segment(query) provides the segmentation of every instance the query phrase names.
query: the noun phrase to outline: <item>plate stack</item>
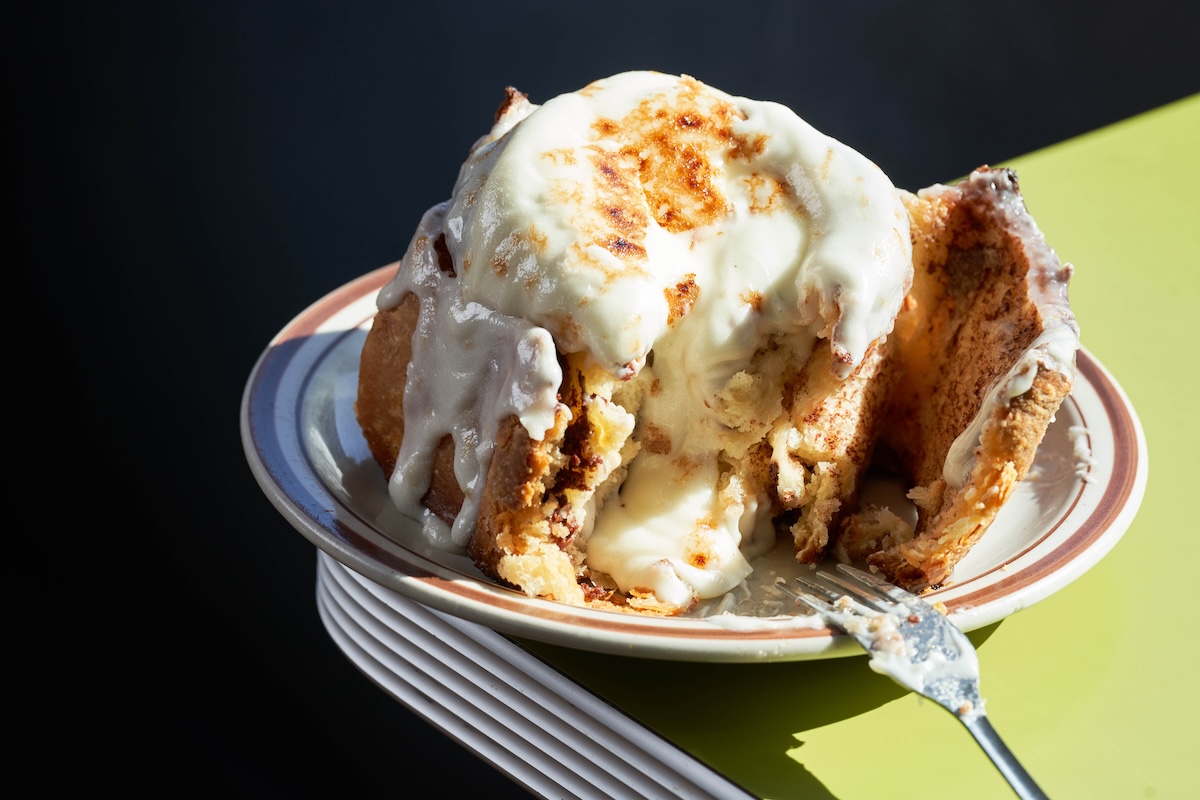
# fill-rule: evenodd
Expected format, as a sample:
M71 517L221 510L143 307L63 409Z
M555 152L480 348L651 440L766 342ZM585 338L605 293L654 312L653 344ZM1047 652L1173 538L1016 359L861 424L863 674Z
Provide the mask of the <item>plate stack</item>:
M749 794L510 639L480 625L432 610L364 578L318 549L317 606L326 629L345 655L380 687L455 740L542 797L749 798Z

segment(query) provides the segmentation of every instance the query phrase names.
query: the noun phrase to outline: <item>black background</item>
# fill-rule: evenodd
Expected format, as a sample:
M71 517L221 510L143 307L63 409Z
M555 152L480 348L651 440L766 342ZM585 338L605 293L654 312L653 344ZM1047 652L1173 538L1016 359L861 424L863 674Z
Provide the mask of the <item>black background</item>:
M10 574L34 581L59 604L39 632L67 645L53 681L55 746L65 748L56 779L81 778L94 787L259 797L418 796L425 776L446 796L524 796L519 788L385 694L354 667L324 632L315 605L315 549L272 508L248 470L237 426L242 391L255 361L275 333L319 296L401 255L423 210L447 196L466 148L487 128L507 84L538 102L627 68L686 73L730 93L785 103L815 126L865 152L902 187L914 189L1028 152L1200 91L1194 26L1179 2L864 2L402 4L286 2L47 5L8 14L5 33L6 188L15 230L8 309L17 347L9 387L20 475L10 508L36 500L50 515L14 532ZM71 764L86 751L111 753L82 775Z

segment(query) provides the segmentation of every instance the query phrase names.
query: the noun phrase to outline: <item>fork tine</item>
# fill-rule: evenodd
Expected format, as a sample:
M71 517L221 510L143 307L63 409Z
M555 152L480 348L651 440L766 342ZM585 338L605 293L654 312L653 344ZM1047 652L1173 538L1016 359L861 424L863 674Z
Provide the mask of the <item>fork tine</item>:
M860 570L848 564L838 563L836 566L838 570L864 586L868 587L877 594L881 595L894 602L903 603L910 603L914 601L921 601L920 597L897 586L872 573Z
M887 609L879 604L880 596L878 592L866 591L863 584L857 584L839 575L813 571L810 577L797 577L795 581L810 591L830 601L836 600L839 596L847 596L876 611L883 611ZM872 588L868 584L865 588Z
M790 586L780 577L776 582L777 587L799 603L806 605L810 609L828 615L837 611L829 601L832 597L822 588L818 593L797 591ZM801 584L803 588L808 588L802 579L796 579L796 582Z
M793 595L798 601L803 603L813 610L818 612L827 616L836 613L836 609L831 604L821 597L813 594L803 593L797 593Z

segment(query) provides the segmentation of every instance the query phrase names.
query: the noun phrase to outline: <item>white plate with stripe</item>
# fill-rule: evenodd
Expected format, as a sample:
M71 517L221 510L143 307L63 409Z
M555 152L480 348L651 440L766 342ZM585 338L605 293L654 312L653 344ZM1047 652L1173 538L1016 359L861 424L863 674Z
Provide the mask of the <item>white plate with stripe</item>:
M390 502L385 478L370 454L353 414L360 349L375 312L375 295L396 269L390 265L366 274L316 301L275 336L256 363L244 390L240 423L246 458L263 491L297 530L330 557L381 586L431 608L509 634L580 649L653 658L720 662L787 661L855 654L860 651L847 638L817 624L774 589L775 581L804 570L783 553L759 560L731 613L713 615L713 602L684 617L660 618L587 609L526 596L487 579L463 553L440 550L425 540L419 522L400 514ZM1142 424L1120 386L1096 358L1081 349L1078 382L1047 432L1030 477L1016 490L987 533L957 567L951 581L927 597L944 603L956 624L968 631L991 624L1066 587L1106 555L1129 527L1144 494L1148 464Z

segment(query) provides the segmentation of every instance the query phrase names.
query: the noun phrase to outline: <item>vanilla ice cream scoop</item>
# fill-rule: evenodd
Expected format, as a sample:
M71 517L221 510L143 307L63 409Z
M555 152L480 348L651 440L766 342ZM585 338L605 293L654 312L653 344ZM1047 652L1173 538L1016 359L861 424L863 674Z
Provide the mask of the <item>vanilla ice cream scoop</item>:
M724 317L701 344L721 358L740 359L744 349L728 341L745 324L751 304L741 295L760 297L748 343L763 330L804 330L831 337L842 377L857 364L872 341L889 331L910 278L911 251L907 214L887 176L863 155L815 130L783 105L733 97L691 78L651 72L628 72L599 81L538 106L523 105L501 121L505 133L477 146L461 172L447 216L447 244L460 267L463 297L548 329L563 352L587 351L615 375L635 373L672 321L671 292L691 278L705 294L722 293L709 310Z

